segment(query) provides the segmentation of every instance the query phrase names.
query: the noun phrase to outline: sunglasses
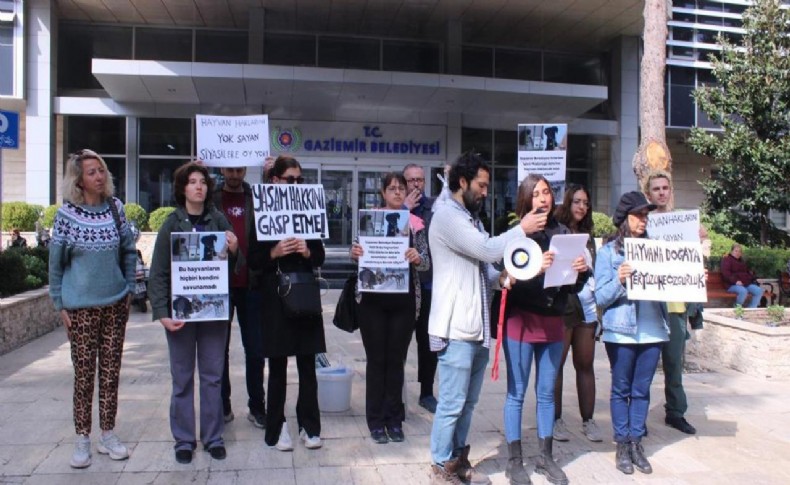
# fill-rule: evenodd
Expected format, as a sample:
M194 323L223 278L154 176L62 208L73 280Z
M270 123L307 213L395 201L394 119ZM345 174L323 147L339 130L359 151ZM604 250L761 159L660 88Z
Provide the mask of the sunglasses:
M302 184L306 181L305 180L303 176L289 176L285 177L281 177L280 180L284 181L289 184Z

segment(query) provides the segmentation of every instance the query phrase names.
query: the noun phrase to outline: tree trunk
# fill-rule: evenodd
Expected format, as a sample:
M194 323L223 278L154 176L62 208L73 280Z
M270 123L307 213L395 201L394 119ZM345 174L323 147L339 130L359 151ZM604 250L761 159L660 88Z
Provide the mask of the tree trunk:
M640 70L640 146L633 160L633 168L641 189L643 180L650 170L657 169L671 171L671 156L666 143L666 122L664 101L665 79L667 24L669 9L667 0L646 0L644 10L643 54Z

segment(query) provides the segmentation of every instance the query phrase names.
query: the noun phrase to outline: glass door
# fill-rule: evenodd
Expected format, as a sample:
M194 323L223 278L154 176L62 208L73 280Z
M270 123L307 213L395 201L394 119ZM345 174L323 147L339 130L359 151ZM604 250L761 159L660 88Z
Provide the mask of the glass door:
M353 181L354 173L352 169L345 169L323 168L321 172L321 182L324 187L327 209L327 215L329 230L329 240L325 242L327 246L350 246L353 241L353 199Z
M390 170L383 168L379 171L372 171L373 169L369 167L362 171L358 171L358 209L376 209L382 207L383 200L381 194L381 177Z

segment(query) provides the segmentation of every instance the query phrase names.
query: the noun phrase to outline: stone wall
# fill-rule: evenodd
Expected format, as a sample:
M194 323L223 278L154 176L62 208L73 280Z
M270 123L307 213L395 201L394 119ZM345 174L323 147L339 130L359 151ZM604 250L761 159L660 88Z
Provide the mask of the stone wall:
M53 330L62 324L59 315L55 310L48 293L48 287L39 289L0 299L0 355L4 354L21 346L32 340Z

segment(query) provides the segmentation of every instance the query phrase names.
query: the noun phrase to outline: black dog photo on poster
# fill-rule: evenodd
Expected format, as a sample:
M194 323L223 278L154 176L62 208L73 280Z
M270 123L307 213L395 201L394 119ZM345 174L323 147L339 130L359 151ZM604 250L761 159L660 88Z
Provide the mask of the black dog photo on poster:
M227 260L228 254L228 249L225 232L182 232L182 233L171 233L171 244L172 250L171 257L173 262L198 261L223 261Z
M173 318L177 320L188 321L215 320L223 320L228 318L228 297L225 295L175 295L172 302Z

